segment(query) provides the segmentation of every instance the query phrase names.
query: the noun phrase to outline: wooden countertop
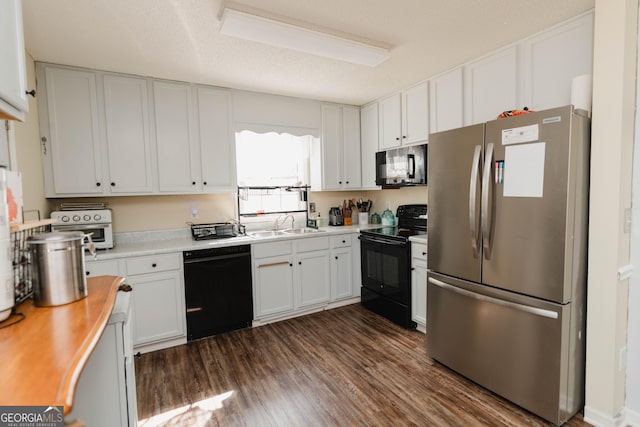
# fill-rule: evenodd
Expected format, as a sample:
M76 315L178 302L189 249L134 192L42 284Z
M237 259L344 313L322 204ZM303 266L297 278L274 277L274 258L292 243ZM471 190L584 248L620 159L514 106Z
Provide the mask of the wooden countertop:
M101 276L87 279L88 296L81 300L61 306L49 307L35 307L32 300L28 300L18 306L17 311L26 314L23 321L0 330L0 376L2 383L0 390L0 405L63 405L65 415L71 411L76 385L83 368L98 342L106 326L114 304L119 285L125 280L121 277L109 276Z

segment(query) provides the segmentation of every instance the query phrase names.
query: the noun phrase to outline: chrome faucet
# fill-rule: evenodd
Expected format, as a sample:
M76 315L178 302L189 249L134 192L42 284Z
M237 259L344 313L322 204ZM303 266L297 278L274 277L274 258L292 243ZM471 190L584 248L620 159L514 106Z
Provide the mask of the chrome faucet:
M291 219L291 229L295 228L294 227L295 218L290 214L287 214L282 221L280 221L281 215L275 220L274 226L274 230L279 230L280 226L281 226L288 220L286 219Z

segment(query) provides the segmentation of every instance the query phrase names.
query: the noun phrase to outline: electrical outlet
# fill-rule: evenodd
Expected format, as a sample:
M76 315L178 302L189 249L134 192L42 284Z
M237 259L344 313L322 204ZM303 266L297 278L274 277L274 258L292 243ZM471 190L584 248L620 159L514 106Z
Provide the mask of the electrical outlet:
M191 209L191 220L196 220L198 217L198 207L196 206L192 206Z
M619 350L619 371L622 371L626 369L627 365L627 347L625 346Z
M311 213L315 213L316 211L316 204L314 202L310 202L309 205L309 212Z

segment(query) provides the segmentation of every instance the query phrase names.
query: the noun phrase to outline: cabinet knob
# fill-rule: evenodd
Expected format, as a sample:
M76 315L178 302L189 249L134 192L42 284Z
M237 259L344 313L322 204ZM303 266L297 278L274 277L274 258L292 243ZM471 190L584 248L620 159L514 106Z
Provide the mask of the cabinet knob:
M303 262L299 261L298 264L301 265L302 263Z
M342 184L342 181L339 181L339 184Z
M405 139L408 137L405 135L403 135L402 138Z
M428 255L427 254L426 252L422 252L423 257L424 255Z
M203 185L206 186L207 184L206 180L205 182L204 180Z
M395 140L398 141L401 139L398 137L396 137Z
M338 256L335 256L336 261L338 258Z
M156 262L155 264L154 262L152 265L153 268L156 268L157 266Z
M116 184L115 182L111 182L110 184L113 188L114 186L115 188Z
M88 276L90 275L90 271L86 271L85 273L87 277Z
M289 263L290 267L292 267L294 265L291 263Z
M346 240L342 240L343 245L345 242L346 244Z
M100 187L101 185L100 181L99 183L98 181L96 184L97 187Z
M416 269L413 267L412 266L411 271L414 271Z
M349 184L349 181L346 181L346 184Z
M192 185L196 185L196 182L194 181L192 181Z

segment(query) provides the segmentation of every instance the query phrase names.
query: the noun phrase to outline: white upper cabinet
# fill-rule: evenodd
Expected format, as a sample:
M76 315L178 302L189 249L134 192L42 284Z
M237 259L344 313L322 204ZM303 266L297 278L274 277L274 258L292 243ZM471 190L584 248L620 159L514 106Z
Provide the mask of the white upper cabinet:
M431 79L429 82L430 111L430 131L433 133L456 128L464 126L464 113L463 72L463 67L459 67L448 72Z
M379 142L380 150L385 150L401 146L402 120L401 108L402 100L401 94L399 93L383 99L379 103L379 129L380 137Z
M153 188L153 177L151 165L151 144L147 84L147 79L110 75L105 75L103 79L104 99L105 133L107 152L108 187L110 192L116 194L129 194L150 193Z
M360 122L360 110L355 107L332 105L322 105L322 114L321 157L321 165L314 164L316 170L321 170L321 177L317 178L312 177L312 187L318 186L318 178L320 182L320 190L329 190L358 189L361 185Z
M465 83L464 87L465 109L464 113L465 125L480 123L496 119L498 115L504 111L522 108L518 93L517 47L513 46L465 65Z
M155 115L156 140L159 186L160 192L194 192L200 183L200 176L195 169L199 169L199 153L196 153L195 140L193 133L192 93L190 85L158 81L153 81L153 88Z
M21 0L3 0L0 4L0 119L14 119L23 121L25 113L28 109L28 102L26 96L26 72Z
M424 82L402 92L403 107L402 145L424 143L428 141L429 129L429 108L428 83Z
M40 111L43 162L45 170L45 195L50 198L59 195L98 195L103 193L101 161L101 148L96 76L93 72L48 67L40 68L39 77L46 81L46 100L40 98Z
M523 101L523 105L533 110L541 110L571 104L571 84L573 78L580 75L592 73L593 51L593 13L588 13L561 25L541 33L522 42L520 46L520 61L522 65L521 82Z
M425 82L383 99L379 103L379 127L380 137L379 142L380 150L385 150L411 144L424 143L428 142L429 126L429 111L428 84Z
M361 176L363 189L378 189L375 183L376 175L376 161L375 154L379 149L379 144L378 139L379 135L378 118L378 103L373 103L361 108L360 113L361 137Z
M231 132L231 125L230 94L228 90L213 89L206 87L195 87L198 117L198 137L200 149L200 157L202 173L202 191L234 191L236 186L235 158L234 139Z

